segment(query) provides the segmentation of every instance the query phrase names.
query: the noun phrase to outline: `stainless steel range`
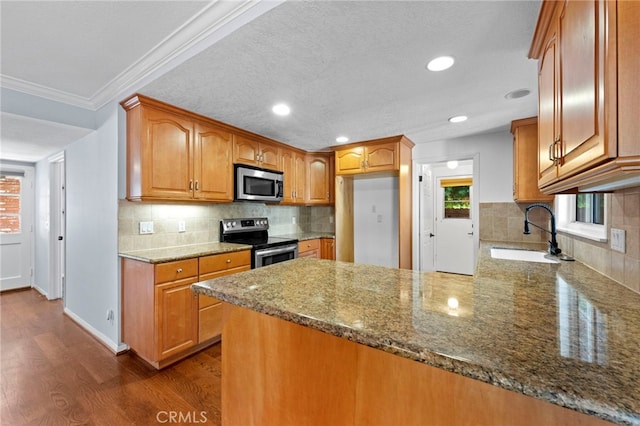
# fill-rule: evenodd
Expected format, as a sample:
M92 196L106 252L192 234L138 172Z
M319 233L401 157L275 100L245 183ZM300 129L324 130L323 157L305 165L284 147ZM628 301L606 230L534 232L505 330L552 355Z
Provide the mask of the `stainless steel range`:
M222 219L220 222L220 241L225 242L252 245L252 268L256 268L292 259L297 258L298 254L298 240L294 239L278 237L269 237L268 233L269 223L267 218L243 218L239 219Z

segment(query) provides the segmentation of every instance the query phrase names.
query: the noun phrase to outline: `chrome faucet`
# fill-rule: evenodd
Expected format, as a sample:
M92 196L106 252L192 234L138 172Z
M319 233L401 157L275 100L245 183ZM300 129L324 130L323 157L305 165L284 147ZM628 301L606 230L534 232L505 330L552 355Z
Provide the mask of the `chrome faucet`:
M537 203L528 206L525 211L524 229L523 233L527 235L531 233L529 227L531 225L546 232L551 234L551 239L549 242L549 254L555 256L560 256L561 250L558 246L556 238L556 231L555 216L552 210L547 206L543 204ZM529 221L528 218L529 211L536 207L546 209L544 210L548 211L551 217L551 229L550 231L535 224Z

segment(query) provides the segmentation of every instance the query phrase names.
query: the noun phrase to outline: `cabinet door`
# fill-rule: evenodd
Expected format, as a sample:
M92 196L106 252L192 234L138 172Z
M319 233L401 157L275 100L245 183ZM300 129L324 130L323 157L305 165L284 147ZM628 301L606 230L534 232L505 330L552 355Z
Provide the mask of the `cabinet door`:
M362 146L335 151L335 159L336 175L341 175L358 174L364 172L364 147Z
M279 146L262 143L260 145L260 166L268 169L282 171L281 158L281 150Z
M365 167L367 172L374 172L383 171L398 170L398 151L396 143L386 143L388 144L369 145L365 148L366 156Z
M197 122L195 128L194 185L194 198L218 201L233 201L233 167L231 156L233 145L233 134L223 129Z
M259 142L236 134L233 143L233 162L251 165L258 167L259 166L260 148Z
M554 181L557 177L556 164L553 159L555 145L560 141L559 116L558 70L557 66L558 62L556 31L553 31L539 63L539 73L538 77L539 89L538 143L538 186L542 187ZM553 26L553 30L558 28Z
M292 150L283 150L282 155L282 170L284 174L284 194L283 203L294 204L300 204L304 202L306 183L306 167L304 155Z
M141 159L142 179L142 195L148 197L178 199L192 199L193 173L192 165L193 151L193 122L176 115L151 108L144 107L143 112L143 128L142 135L143 143Z
M329 238L321 238L321 258L329 260L335 260L335 239Z
M155 307L158 345L158 360L162 360L179 353L197 344L198 340L198 296L191 291L191 284L197 282L197 278L192 278L155 286L156 303Z
M309 204L329 204L331 200L331 186L332 180L330 164L331 160L329 156L319 154L307 155L307 162L308 176L309 176L306 202Z
M558 176L567 176L616 156L615 143L609 153L606 141L605 104L605 92L607 88L605 81L606 42L608 38L606 32L607 16L605 12L606 1L567 1L560 17L560 30L559 39L560 45L561 69L562 159L558 168Z
M294 203L295 196L295 152L290 150L283 150L282 155L283 186L283 197L282 204L290 204Z
M512 129L514 136L513 150L514 158L514 182L513 195L514 201L523 203L527 202L546 201L553 200L553 196L543 194L539 191L537 182L538 164L535 157L538 153L538 124L535 118L516 120L512 124Z

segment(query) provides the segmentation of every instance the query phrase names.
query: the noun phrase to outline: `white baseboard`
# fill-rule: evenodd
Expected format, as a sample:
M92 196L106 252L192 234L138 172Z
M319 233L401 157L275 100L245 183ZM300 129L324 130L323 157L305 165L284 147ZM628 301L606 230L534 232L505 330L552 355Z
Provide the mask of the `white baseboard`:
M64 313L75 322L108 348L116 355L129 350L129 346L123 343L117 344L102 333L89 324L66 307L64 309Z
M36 285L32 285L32 288L39 292L40 294L44 296L49 300L52 300L50 299L49 298L47 292L43 290L43 289Z

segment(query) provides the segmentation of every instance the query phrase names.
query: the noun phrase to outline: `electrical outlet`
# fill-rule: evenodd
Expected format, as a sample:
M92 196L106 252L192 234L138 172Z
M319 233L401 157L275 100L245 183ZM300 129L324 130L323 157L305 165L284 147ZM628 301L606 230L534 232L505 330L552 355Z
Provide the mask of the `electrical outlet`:
M613 228L611 228L611 249L623 253L625 253L626 248L625 243L626 243L625 238L625 230Z
M372 205L372 213L376 213L376 205Z
M292 224L294 224L295 226L296 222L296 217L294 216L292 216Z
M377 221L378 223L382 223L383 218L381 214L378 214L377 217Z
M153 234L153 222L151 221L143 221L139 222L139 234Z
M185 221L181 220L182 221L178 221L178 232L185 232L186 230L186 225Z

